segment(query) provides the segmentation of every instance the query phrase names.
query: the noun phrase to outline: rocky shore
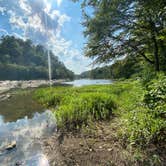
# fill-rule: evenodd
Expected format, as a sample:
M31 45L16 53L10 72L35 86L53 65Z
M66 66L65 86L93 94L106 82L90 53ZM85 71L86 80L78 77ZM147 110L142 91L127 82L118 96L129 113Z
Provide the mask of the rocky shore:
M8 80L4 81L0 81L0 101L5 100L9 98L10 98L10 93L6 93L10 90L13 89L20 89L35 88L42 86L49 86L50 84L50 82L47 80L36 80L20 81L13 81ZM64 82L67 80L52 80L51 83L52 85L59 84Z

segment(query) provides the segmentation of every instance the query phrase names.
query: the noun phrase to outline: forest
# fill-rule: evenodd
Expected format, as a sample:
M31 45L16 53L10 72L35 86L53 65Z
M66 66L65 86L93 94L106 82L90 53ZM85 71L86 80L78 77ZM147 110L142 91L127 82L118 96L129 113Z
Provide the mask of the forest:
M43 79L48 79L48 65L47 50L41 45L35 45L29 40L24 41L24 40L16 38L13 36L2 36L0 40L0 80L22 80ZM73 79L74 77L74 73L68 69L67 69L63 63L59 61L58 57L57 57L50 51L52 70L52 78L55 79Z
M146 71L146 69L143 69L137 60L130 57L126 57L125 59L119 60L114 63L115 64L110 65L106 65L102 67L97 67L91 70L87 71L84 72L79 75L78 78L83 78L100 79L127 79L133 77L143 77L143 73L147 72Z

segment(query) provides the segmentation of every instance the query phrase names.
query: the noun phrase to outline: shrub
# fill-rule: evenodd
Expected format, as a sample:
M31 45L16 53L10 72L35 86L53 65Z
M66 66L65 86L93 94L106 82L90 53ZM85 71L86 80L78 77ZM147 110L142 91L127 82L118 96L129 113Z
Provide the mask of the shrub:
M165 121L161 118L160 117L156 118L152 113L148 113L150 112L148 108L145 108L141 107L132 111L125 116L127 116L125 125L126 129L125 131L127 135L128 139L131 144L145 146L151 142L154 141L160 141L164 139L164 136L161 135L162 130L166 127L166 125Z
M166 114L166 76L162 75L159 75L157 79L153 79L149 84L147 88L147 90L144 97L144 101L151 110L153 110L156 115L163 116Z
M166 123L165 119L166 107L166 76L162 75L158 75L158 77L147 84L146 90L142 101L137 102L135 106L134 106L132 110L128 110L124 116L125 122L124 120L125 129L125 133L126 137L128 137L129 142L136 145L145 145L151 142L153 142L164 141L165 137L165 133Z

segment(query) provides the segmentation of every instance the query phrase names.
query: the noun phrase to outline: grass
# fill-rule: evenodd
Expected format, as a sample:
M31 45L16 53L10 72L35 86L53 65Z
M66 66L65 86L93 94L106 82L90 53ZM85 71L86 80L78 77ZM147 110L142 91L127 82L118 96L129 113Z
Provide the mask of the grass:
M84 126L88 126L94 122L103 121L109 121L113 116L117 116L120 126L121 126L118 131L120 137L124 139L128 143L135 146L139 146L144 147L148 144L152 142L164 140L164 136L166 124L164 118L160 116L156 116L155 110L150 109L146 103L148 101L147 96L147 91L142 85L140 81L136 80L126 80L117 82L111 85L98 85L79 87L62 87L48 88L40 89L35 92L35 98L42 104L54 111L57 121L58 128L60 129L69 131L81 129L83 125ZM166 109L163 106L162 109ZM152 91L155 93L155 90ZM165 96L165 94L162 95ZM157 102L160 103L160 101Z
M40 103L53 110L57 119L57 123L58 127L62 129L73 130L81 128L84 125L88 125L89 120L90 121L105 120L109 120L111 116L113 111L116 107L116 103L113 98L109 93L110 86L89 86L85 87L78 88L66 87L62 87L52 88L40 89L36 91L35 96L35 97Z
M144 91L139 81L127 80L129 81L122 81L115 84L109 85L95 85L79 87L66 87L44 88L38 89L35 93L35 99L46 107L54 111L57 121L58 128L64 130L72 130L79 129L83 126L89 125L89 123L97 121L110 120L114 116L119 116L119 122L123 121L124 125L130 125L126 123L126 118L130 118L130 112L136 108L139 103L143 100ZM124 130L127 131L128 128ZM125 132L124 136L127 133Z

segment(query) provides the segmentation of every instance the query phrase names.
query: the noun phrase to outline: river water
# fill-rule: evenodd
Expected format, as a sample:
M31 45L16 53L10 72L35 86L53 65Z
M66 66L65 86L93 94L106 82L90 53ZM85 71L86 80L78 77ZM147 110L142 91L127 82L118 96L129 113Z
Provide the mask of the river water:
M77 87L89 85L100 85L105 84L103 85L107 84L111 84L112 82L112 80L102 79L77 79L79 80L75 80L71 82L64 82L67 84L72 85Z
M17 90L12 97L5 101L0 101L0 166L18 166L16 165L25 166L49 166L47 158L42 151L42 142L41 144L43 138L47 137L56 131L56 121L52 112L43 108L42 106L38 104L33 100L31 92L22 92L17 93ZM84 79L82 80L76 80L72 82L65 82L65 84L69 84L75 86L80 86L98 84L108 84L113 83L109 80L96 80Z

